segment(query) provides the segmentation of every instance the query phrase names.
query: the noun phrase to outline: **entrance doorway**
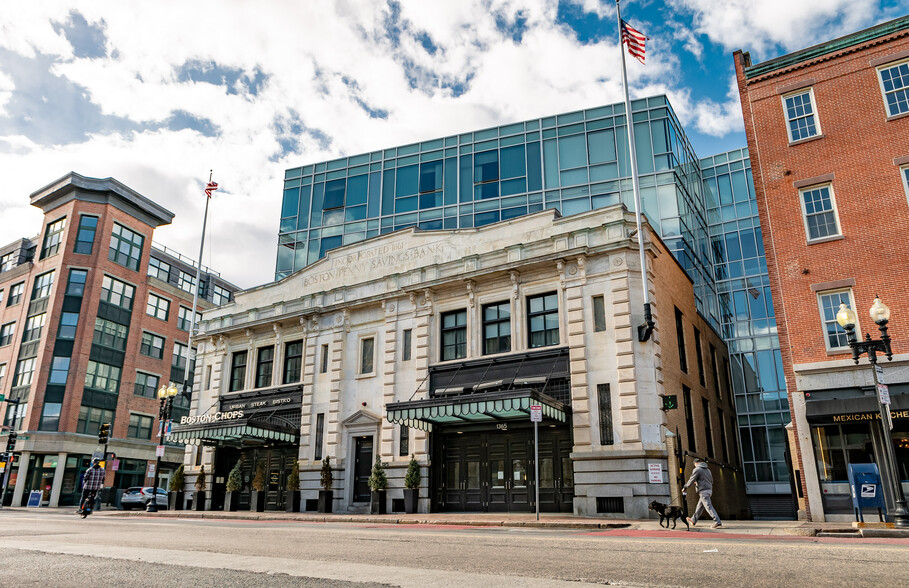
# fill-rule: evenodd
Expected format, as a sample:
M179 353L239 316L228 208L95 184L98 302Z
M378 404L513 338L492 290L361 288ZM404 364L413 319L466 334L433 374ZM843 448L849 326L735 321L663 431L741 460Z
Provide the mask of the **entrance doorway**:
M276 447L263 447L244 449L226 447L217 449L215 460L215 474L212 479L212 510L223 510L226 487L226 481L230 471L240 459L241 474L243 482L239 497L238 508L245 511L250 508L252 485L258 466L263 469L265 477L265 510L284 510L285 506L286 482L298 453L298 447L294 445Z
M367 482L371 472L373 453L373 436L358 436L355 442L355 455L353 489L353 497L352 502L369 502L371 493Z

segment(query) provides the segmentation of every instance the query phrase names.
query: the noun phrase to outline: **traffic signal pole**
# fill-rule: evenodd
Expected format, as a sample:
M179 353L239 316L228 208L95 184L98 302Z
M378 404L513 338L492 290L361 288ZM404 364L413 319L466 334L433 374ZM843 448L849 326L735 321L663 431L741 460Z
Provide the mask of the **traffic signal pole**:
M17 436L16 433L16 427L17 415L20 401L17 399L7 399L7 403L16 405L16 409L12 412L12 419L10 429L10 435L13 441L11 447L8 441L7 454L7 461L2 486L2 492L0 492L0 508L2 508L3 503L6 494L13 461L15 440Z

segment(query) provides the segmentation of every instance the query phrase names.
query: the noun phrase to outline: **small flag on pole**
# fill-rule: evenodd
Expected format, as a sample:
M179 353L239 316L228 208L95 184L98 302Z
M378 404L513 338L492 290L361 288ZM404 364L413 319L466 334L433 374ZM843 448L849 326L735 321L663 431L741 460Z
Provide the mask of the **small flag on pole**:
M210 181L207 185L205 189L205 193L208 198L211 198L212 192L218 189L218 185L216 182Z
M621 25L621 39L622 43L627 45L629 54L634 57L643 64L645 63L645 46L646 36L629 25L626 21L622 20Z

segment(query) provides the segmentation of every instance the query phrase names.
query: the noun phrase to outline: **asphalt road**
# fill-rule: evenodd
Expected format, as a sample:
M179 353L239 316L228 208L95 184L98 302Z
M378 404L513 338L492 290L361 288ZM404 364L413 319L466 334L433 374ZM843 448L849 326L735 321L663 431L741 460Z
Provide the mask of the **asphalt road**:
M400 586L574 587L610 584L641 586L901 586L909 572L909 540L722 536L704 533L617 530L593 532L565 529L502 528L277 521L242 521L96 516L84 520L58 512L0 511L0 586L302 586L349 587Z

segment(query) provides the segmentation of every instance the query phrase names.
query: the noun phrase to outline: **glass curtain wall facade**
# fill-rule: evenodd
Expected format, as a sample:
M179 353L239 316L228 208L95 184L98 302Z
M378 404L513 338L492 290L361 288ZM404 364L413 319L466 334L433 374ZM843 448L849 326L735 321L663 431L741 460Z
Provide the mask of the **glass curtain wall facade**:
M741 449L748 492L755 517L768 510L778 515L791 503L790 470L786 460L786 425L791 420L761 231L748 152L746 147L699 160L704 182L714 271L719 299L721 333L729 348L731 385L735 398ZM776 495L779 500L775 505L771 495Z
M621 202L634 211L624 104L614 104L396 147L286 170L275 277L279 280L325 256L330 249L408 227L430 230L478 227L549 208L568 216ZM665 95L633 101L632 111L644 212L695 283L695 293L700 312L717 325L718 316L716 291L713 284L705 203L698 160Z

